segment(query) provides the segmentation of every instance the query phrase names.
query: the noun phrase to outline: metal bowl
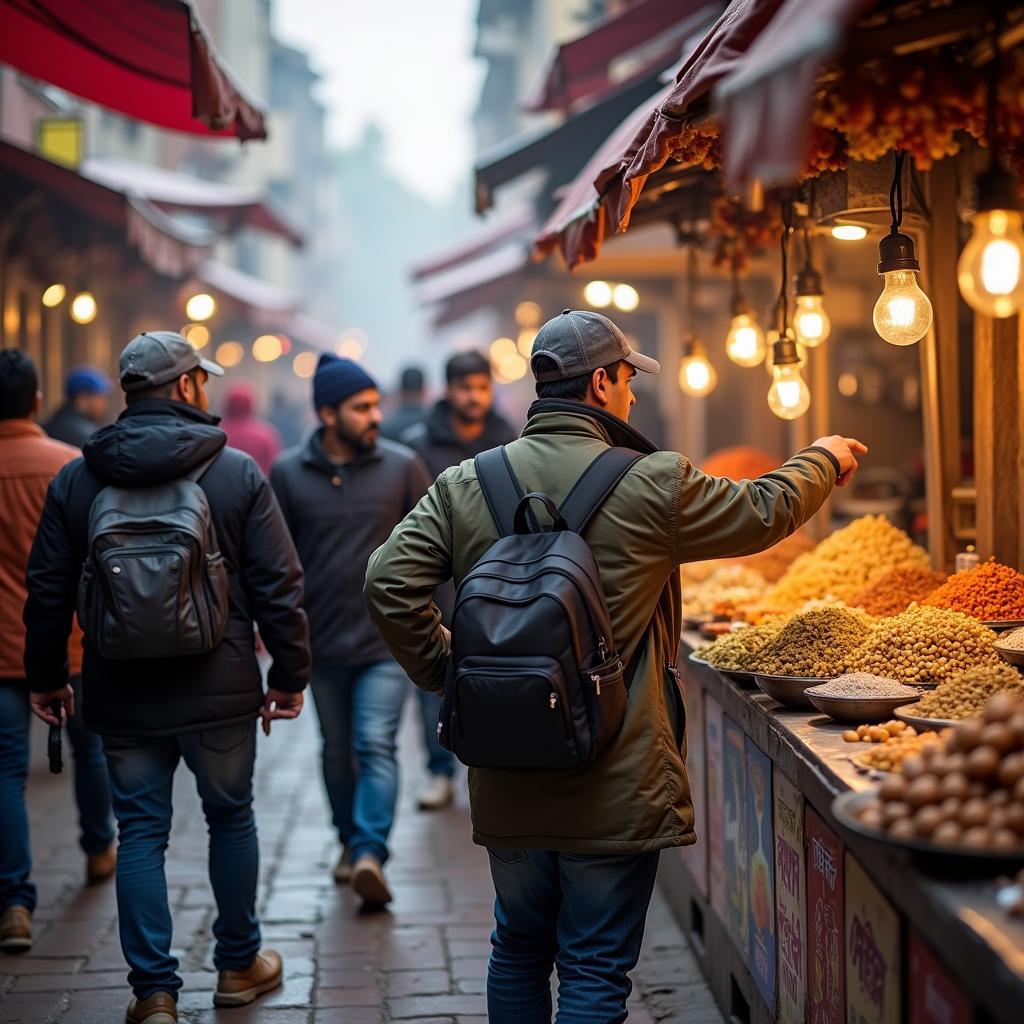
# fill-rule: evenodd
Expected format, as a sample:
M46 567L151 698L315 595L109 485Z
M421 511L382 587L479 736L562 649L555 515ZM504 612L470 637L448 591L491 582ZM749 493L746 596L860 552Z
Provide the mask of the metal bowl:
M1024 626L1024 620L991 620L989 621L983 621L983 625L997 632L1003 632Z
M904 697L839 697L816 694L809 691L805 695L814 707L835 721L863 723L877 723L891 718L896 708L907 704L908 700L921 699Z
M907 723L919 731L937 731L959 725L964 720L955 720L914 716L913 711L913 704L908 704L895 709L894 714L896 718Z
M743 670L730 670L719 668L716 670L728 679L743 687L751 689L756 688L755 672Z
M993 646L1001 658L1010 664L1019 667L1024 667L1024 650L1014 650L1001 646L997 642Z
M823 678L811 678L791 676L771 675L756 673L755 680L758 687L768 695L783 705L793 708L809 709L813 707L805 692L808 688L830 681Z
M691 652L688 656L688 661L694 664L704 667L712 667L708 661L698 656L696 652Z
M697 629L702 625L712 620L713 616L709 613L697 614L686 613L681 617L685 628Z

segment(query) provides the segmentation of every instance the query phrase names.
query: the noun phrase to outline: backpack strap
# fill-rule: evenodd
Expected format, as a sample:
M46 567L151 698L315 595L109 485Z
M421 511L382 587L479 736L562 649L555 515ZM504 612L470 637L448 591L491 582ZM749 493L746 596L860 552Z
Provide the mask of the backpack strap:
M514 533L514 514L524 494L515 476L503 445L479 454L474 459L475 470L489 511L501 537L509 536Z
M644 457L641 453L623 447L610 447L601 453L588 467L575 483L559 509L570 530L581 535L591 519L628 471L635 463Z

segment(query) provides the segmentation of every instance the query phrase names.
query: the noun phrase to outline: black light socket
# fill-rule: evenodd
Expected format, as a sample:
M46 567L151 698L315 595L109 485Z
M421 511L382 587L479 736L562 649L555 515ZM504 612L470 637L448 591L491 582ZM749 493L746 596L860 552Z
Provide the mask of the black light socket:
M1021 198L1019 177L1013 171L1003 166L996 164L975 179L975 212L979 213L997 209L1017 211L1024 211L1024 203Z
M808 296L819 296L823 295L821 275L813 266L807 265L796 275L794 293L797 297Z
M900 232L893 232L884 236L879 243L879 259L877 270L879 275L894 271L908 270L913 271L921 271L920 263L916 256L914 242L910 236Z
M800 364L800 357L796 341L788 335L773 343L772 366L778 366L796 364Z

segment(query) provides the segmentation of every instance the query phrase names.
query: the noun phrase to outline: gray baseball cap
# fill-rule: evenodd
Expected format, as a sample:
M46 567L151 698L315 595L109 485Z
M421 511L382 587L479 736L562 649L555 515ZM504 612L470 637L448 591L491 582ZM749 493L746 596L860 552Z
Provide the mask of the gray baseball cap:
M200 367L212 376L224 376L224 369L219 364L200 358L198 351L180 334L169 331L143 332L129 342L121 354L119 367L121 388L127 393L153 388L170 382L182 375Z
M611 320L595 312L564 309L562 313L546 322L540 329L534 341L531 357L531 365L535 379L540 383L579 376L624 360L640 372L659 373L660 365L657 361L634 350L623 333ZM556 364L556 368L537 369L537 356L545 356Z

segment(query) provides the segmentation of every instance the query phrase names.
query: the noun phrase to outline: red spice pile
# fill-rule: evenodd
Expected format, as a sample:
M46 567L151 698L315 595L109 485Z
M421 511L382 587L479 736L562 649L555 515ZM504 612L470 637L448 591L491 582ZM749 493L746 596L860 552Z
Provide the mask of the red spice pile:
M913 602L921 602L946 582L947 576L918 565L902 565L892 569L873 581L848 602L852 606L861 608L869 614L877 616L893 616L901 613Z
M968 572L956 574L921 603L964 613L984 621L1024 620L1024 576L1012 568L989 559Z

